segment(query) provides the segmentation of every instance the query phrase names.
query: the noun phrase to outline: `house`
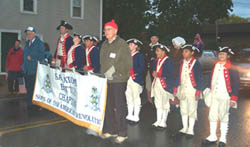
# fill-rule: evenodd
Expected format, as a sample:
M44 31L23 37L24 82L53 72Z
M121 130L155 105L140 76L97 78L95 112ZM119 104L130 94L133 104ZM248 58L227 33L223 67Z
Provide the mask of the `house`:
M0 3L0 67L0 73L4 75L5 69L5 62L8 50L13 46L14 40L18 39L22 41L22 45L24 45L26 38L24 31L28 26L33 26L36 30L38 35L43 41L48 43L53 55L56 48L57 40L59 36L59 32L56 29L62 19L70 23L74 28L70 33L72 34L76 32L84 35L89 34L102 38L102 6L103 0L1 0Z

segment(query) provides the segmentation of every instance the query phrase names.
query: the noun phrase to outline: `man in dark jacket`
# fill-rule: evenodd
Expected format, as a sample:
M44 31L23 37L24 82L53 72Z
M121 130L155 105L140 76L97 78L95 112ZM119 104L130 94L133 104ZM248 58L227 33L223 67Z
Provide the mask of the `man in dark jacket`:
M22 67L24 73L25 83L26 88L27 92L28 104L28 108L31 108L32 104L32 100L34 89L36 73L38 61L44 62L45 54L45 49L44 44L36 35L36 30L32 27L28 27L25 31L26 35L28 39L25 44L24 51L24 61Z
M9 50L6 60L6 64L5 65L7 71L7 75L6 76L8 80L8 87L9 91L11 94L16 93L19 91L19 83L18 78L22 76L22 71L21 66L23 63L23 50L20 46L20 40L16 40L15 43L14 47Z
M129 72L132 66L131 55L129 51L128 45L125 40L124 40L117 35L118 27L114 20L105 24L104 29L107 40L103 43L100 54L100 61L101 67L100 72L105 75L108 80L108 86L107 101L105 119L104 121L103 138L109 138L114 137L114 141L117 143L123 143L127 138L126 109L126 99L125 92L127 84L127 80L129 79Z

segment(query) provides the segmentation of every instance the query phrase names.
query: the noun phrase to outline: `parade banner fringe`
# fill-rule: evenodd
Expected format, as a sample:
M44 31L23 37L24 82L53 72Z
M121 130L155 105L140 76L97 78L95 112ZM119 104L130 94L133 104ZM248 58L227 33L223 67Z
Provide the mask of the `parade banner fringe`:
M82 75L78 73L74 72L62 72L58 69L54 69L42 64L38 64L34 93L33 98L33 104L38 105L42 107L58 114L78 125L96 131L100 135L102 134L102 130L104 122L106 104L107 90L107 79L103 78L93 75Z

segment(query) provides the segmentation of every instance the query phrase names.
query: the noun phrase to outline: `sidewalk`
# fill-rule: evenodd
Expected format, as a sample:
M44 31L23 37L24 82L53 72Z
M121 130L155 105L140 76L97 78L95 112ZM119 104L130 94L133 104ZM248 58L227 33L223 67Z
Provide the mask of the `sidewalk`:
M11 98L9 99L14 98L19 98L19 97L21 98L25 96L25 94L21 94L11 95L10 94L8 91L8 83L6 79L5 81L5 75L0 75L0 100L3 99Z

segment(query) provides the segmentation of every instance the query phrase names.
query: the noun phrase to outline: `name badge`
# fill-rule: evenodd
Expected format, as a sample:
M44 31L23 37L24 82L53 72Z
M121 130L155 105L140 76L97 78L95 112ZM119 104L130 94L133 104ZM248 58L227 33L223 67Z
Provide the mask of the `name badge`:
M114 53L110 53L109 57L112 58L116 58L116 54Z

